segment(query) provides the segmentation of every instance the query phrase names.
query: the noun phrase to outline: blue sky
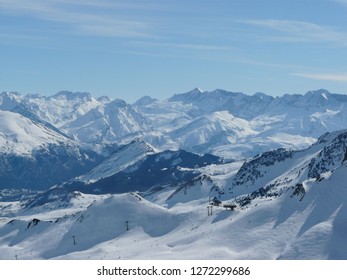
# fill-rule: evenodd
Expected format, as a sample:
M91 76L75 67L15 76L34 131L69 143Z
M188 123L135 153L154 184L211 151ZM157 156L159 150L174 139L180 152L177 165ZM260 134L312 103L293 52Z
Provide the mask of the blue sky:
M88 91L94 96L106 95L132 102L145 95L163 99L177 93L185 92L197 87L209 91L218 88L250 94L261 91L277 97L286 93L304 93L309 90L324 88L332 92L347 93L347 0L146 0L0 0L0 91L17 91L23 94L32 93L51 95L61 90Z

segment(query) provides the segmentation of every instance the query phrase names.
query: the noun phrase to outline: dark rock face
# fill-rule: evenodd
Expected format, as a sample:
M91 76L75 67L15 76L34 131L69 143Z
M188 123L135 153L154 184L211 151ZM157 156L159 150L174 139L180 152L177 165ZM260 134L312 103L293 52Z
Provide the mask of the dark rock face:
M276 150L267 152L262 154L255 157L249 161L245 162L237 173L234 179L234 185L253 184L258 179L264 175L260 168L262 166L268 167L292 157L293 152L289 150L283 149L285 148L281 148Z
M222 159L216 156L210 155L199 155L181 150L177 151L166 151L159 153L150 155L121 171L111 176L104 178L92 183L87 184L78 181L70 182L64 185L69 189L81 191L85 193L121 193L135 191L143 192L151 189L157 187L172 185L188 181L201 174L194 169L208 165L222 163Z
M319 153L316 157L312 159L309 165L308 176L310 178L319 178L322 173L326 172L331 171L339 166L346 160L347 148L347 132L343 132L337 136L331 143L326 145Z
M2 154L0 157L0 189L11 188L21 188L42 189L46 189L56 184L61 183L82 174L88 171L101 161L102 157L91 151L83 150L77 147L69 146L50 145L48 146L34 151L31 156L22 156L14 154Z

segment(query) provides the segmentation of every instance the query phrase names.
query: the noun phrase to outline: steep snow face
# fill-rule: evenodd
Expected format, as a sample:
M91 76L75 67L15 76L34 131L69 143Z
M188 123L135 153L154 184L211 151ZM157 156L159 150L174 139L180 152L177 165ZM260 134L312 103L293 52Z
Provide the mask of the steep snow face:
M50 144L55 144L59 145L63 143L68 144L73 144L73 141L40 123L37 123L19 114L0 110L0 153L23 155L30 155L34 149L46 146Z
M124 170L128 167L134 164L149 155L159 152L147 143L139 139L137 139L128 144L121 147L108 157L99 165L86 174L81 176L76 179L86 183L91 183L101 179L101 178L105 178Z

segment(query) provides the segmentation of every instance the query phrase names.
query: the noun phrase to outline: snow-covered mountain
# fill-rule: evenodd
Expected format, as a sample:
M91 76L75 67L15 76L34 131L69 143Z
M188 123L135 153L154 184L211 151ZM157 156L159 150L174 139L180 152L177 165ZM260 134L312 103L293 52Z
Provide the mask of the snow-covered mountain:
M199 168L213 164L221 164L224 159L208 154L200 155L184 151L185 150L156 152L153 148L143 141L136 140L126 145L121 147L107 158L99 165L86 174L64 184L63 187L73 191L80 191L86 193L121 193L133 191L137 191L145 193L155 191L159 189L177 187L177 185L188 181L201 174Z
M248 157L275 148L300 148L313 144L318 137L326 132L343 129L347 126L346 111L347 100L344 95L332 94L325 90L310 91L303 95L286 95L274 98L263 93L257 93L251 96L241 93L228 92L223 90L217 90L210 92L204 92L196 88L190 92L176 95L163 102L154 100L150 102L137 104L136 108L144 117L148 118L156 125L156 129L145 133L143 137L148 142L158 148L167 149L169 145L190 151L209 152L217 155L231 158ZM159 122L155 118L163 113L167 115Z
M7 111L0 111L0 188L31 188L35 189L42 188L47 188L57 183L67 180L87 171L98 163L103 158L92 151L84 149L76 142L57 130L46 126L42 122L37 122L20 114Z
M20 155L30 155L32 151L42 146L51 144L58 145L62 143L68 144L68 143L72 144L74 142L62 134L42 124L25 117L21 114L0 110L0 153L6 153Z
M89 172L77 178L76 180L87 183L91 183L99 180L113 175L126 169L126 168L135 164L146 157L146 156L154 154L159 151L154 148L144 141L140 139L136 139L128 144L120 147Z
M119 258L132 259L136 258L147 259L155 258L168 259L208 259L347 259L347 246L345 241L347 220L345 177L347 173L346 146L347 142L347 130L324 134L317 142L305 149L294 151L282 149L273 150L257 156L243 163L229 163L208 165L200 167L201 174L182 183L176 188L161 188L141 196L137 193L92 195L60 188L53 188L46 193L21 204L16 202L0 203L3 214L0 220L0 237L1 258L10 259L15 257L24 259L41 258L76 259L110 259ZM155 155L169 159L168 154L155 153L149 156ZM209 205L212 200L215 206Z
M0 93L0 107L2 124L0 128L1 153L5 154L2 172L9 182L15 178L26 178L24 169L38 168L36 159L31 165L30 155L45 155L46 160L39 160L40 164L49 165L50 161L60 163L63 171L71 168L59 160L57 145L71 147L68 149L62 148L62 158L68 158L72 155L79 162L78 166L88 166L83 171L95 166L94 175L98 173L96 156L82 156L87 153L79 152L80 147L88 153L102 154L99 159L109 155L114 149L109 147L128 144L135 138L141 138L158 151L175 150L183 150L196 153L209 153L225 158L236 160L243 160L253 156L276 148L295 149L306 147L315 142L318 137L327 132L345 128L347 124L346 110L347 98L343 95L329 93L325 90L311 91L303 95L286 95L274 98L263 93L257 93L251 96L222 90L207 92L196 89L187 93L177 94L166 100L160 100L144 97L131 105L121 100L112 100L106 97L94 98L88 93L60 92L52 96L29 95L23 96L17 93ZM18 164L23 170L18 174L10 168ZM19 165L16 157L28 156ZM124 164L131 164L130 158L124 160ZM85 178L93 179L91 174L84 174ZM52 160L47 154L55 154ZM49 184L60 180L48 180ZM112 157L107 165L112 165ZM24 179L14 185L19 186ZM84 165L83 160L91 161ZM61 177L67 179L71 175Z
M106 97L94 98L88 93L60 92L52 96L29 95L23 96L17 93L1 93L0 98L0 109L19 113L25 116L57 129L71 138L77 141L94 145L101 144L119 143L124 144L131 142L134 137L140 137L157 149L163 150L174 149L182 149L193 152L210 153L229 158L249 157L274 148L300 148L312 144L318 137L326 132L344 129L347 123L347 114L346 110L347 98L343 95L330 93L325 90L310 91L303 95L299 94L291 95L287 94L275 98L262 93L248 95L238 92L230 92L223 90L217 90L210 92L195 89L189 92L175 95L165 100L157 100L147 96L142 98L133 104L129 104L121 100L112 100Z
M238 143L240 139L243 139L257 134L246 120L234 117L228 111L221 111L219 112L215 112L196 118L187 124L177 129L172 130L167 134L173 139L179 139L181 146L188 150L199 152L213 151L217 148L223 146Z
M229 200L242 206L248 205L259 199L266 199L270 197L278 197L289 191L299 196L301 201L312 186L317 183L330 178L336 170L344 169L345 165L347 148L347 130L337 132L327 133L320 137L316 143L305 149L296 151L288 150L282 148L264 153L253 158L243 164L235 175L229 178L227 186L223 191L223 195L219 198Z
M346 232L347 219L345 178L347 173L347 98L343 95L329 93L325 90L312 91L302 95L286 95L274 98L258 92L252 96L220 90L208 92L195 89L190 92L176 95L166 100L157 100L146 96L133 104L104 97L96 99L87 93L62 92L49 97L11 93L0 93L0 259L89 259L136 259L209 259L347 259Z
M132 136L138 133L140 134L148 130L148 125L146 120L128 104L121 100L115 100L108 103L100 105L89 111L84 115L69 123L62 126L63 130L68 132L70 136L79 141L87 143L112 143L120 139L124 136Z
M43 121L48 123L64 132L74 139L78 141L89 143L108 143L113 142L123 136L136 132L142 131L147 129L145 120L125 102L121 100L112 100L107 97L94 98L88 93L75 93L64 91L48 97L37 95L30 95L22 96L16 93L2 93L0 97L0 109L16 112L21 108L22 115L25 107L25 113Z

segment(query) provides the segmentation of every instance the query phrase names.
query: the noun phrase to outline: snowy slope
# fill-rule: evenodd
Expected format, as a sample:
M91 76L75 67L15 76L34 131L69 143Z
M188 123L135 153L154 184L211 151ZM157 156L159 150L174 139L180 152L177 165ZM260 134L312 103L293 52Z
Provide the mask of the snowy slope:
M0 259L45 259L49 258L66 259L327 259L347 259L346 233L347 229L347 218L345 177L347 173L346 147L347 139L347 132L344 130L322 135L315 144L306 149L295 151L282 149L270 151L247 161L240 168L240 163L232 163L202 167L208 175L200 175L174 189L160 189L156 193L148 194L145 198L135 193L127 193L115 195L87 195L77 192L72 193L52 191L42 203L34 199L35 204L21 204L14 202L0 202L1 215L0 220ZM212 214L208 215L207 207L210 199L217 195L223 204L212 208ZM236 207L234 211L226 210L223 205L234 204Z
M273 98L260 92L251 96L219 90L208 92L195 90L161 101L146 97L131 105L121 100L112 100L106 97L96 99L87 93L62 92L50 97L4 93L0 94L0 186L0 259L119 259L347 259L346 227L347 221L345 177L347 173L347 97L322 90ZM113 152L106 158L83 148L88 146L100 151L106 143ZM216 155L237 160L227 162L215 156L190 153L193 151L201 153L211 152ZM221 200L221 205L212 207L212 215L208 215L209 202ZM225 205L235 205L235 211L226 210ZM36 193L33 188L43 188L45 192ZM17 187L15 191L2 189L6 187ZM30 187L29 191L19 191L23 187ZM145 140L133 139L139 135Z
M80 144L69 138L57 130L45 125L41 122L37 122L22 115L8 111L0 111L0 188L29 188L38 189L46 188L84 173L99 163L102 157L94 152L80 146Z
M344 203L347 198L347 193L344 187L344 178L347 171L346 166L342 166L325 181L317 182L309 181L305 183L306 195L302 200L288 192L275 199L257 199L252 206L231 211L225 210L221 207L213 207L213 214L208 217L205 203L200 205L185 203L185 207L178 206L168 209L154 205L137 195L125 194L99 199L88 207L80 205L79 211L57 218L57 210L41 214L29 213L14 220L4 217L0 221L0 246L2 259L26 259L56 258L61 259L235 259L347 259L347 249L345 240L347 212Z
M0 110L0 153L11 153L21 155L30 155L34 149L52 144L60 145L61 143L70 144L74 142L59 133L39 123L37 123L19 114Z
M139 139L135 139L135 140L128 144L123 146L118 149L104 160L99 165L94 168L89 172L77 178L78 181L89 183L94 182L103 178L108 177L126 169L128 167L136 163L148 155L153 154L157 152L155 149L145 142Z

